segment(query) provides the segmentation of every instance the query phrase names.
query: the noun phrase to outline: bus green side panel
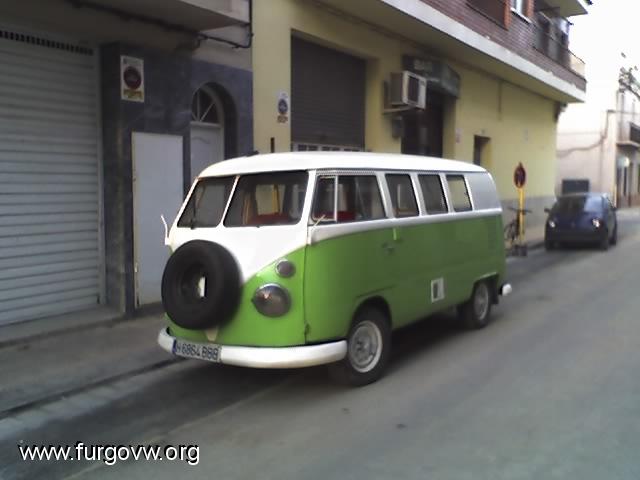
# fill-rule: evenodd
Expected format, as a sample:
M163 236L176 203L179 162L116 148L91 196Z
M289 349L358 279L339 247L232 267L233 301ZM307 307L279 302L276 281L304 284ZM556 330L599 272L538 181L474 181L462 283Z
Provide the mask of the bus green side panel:
M303 247L283 257L291 261L296 267L296 273L290 278L281 278L275 271L275 265L280 258L264 268L244 285L239 307L233 318L224 326L219 329L218 334L213 343L227 345L278 347L283 346L302 345L306 342L304 334L305 328L303 302L303 278L305 250ZM257 311L252 302L253 294L257 288L268 283L277 283L289 291L292 303L290 311L286 314L280 317L273 318L262 315ZM182 329L169 320L171 333L180 338L195 341L204 342L208 341L204 331Z
M396 244L394 268L397 280L394 290L388 294L394 326L402 326L428 315L454 306L467 300L471 296L473 285L480 278L497 274L500 282L504 275L504 247L502 239L502 226L500 217L481 217L476 218L421 225L396 229ZM432 281L440 278L444 280L444 299L432 302Z
M497 274L499 283L503 281L505 264L501 217L497 216L457 220L373 231L348 235L320 242L307 248L305 271L305 313L308 326L307 342L317 342L346 336L353 314L362 301L375 296L383 298L389 306L394 327L402 326L465 301L470 297L474 282L481 278ZM444 281L444 299L433 302L431 298L431 282L440 278ZM383 248L385 244L394 246L393 251Z

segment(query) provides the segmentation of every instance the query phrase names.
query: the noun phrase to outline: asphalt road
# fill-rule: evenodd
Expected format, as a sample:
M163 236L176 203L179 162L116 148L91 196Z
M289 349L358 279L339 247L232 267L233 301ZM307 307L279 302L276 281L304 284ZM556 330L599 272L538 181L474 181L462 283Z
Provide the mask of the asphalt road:
M492 325L482 331L464 332L448 316L438 316L394 334L393 357L388 374L378 383L355 390L332 385L321 368L297 372L256 371L184 361L41 407L46 420L39 427L0 440L0 479L18 478L191 479L404 479L640 479L640 316L640 214L636 213L621 212L619 245L606 252L590 249L533 252L528 258L511 260L508 271L515 291L494 310ZM22 462L16 444L75 444L79 439L86 444L146 444L199 445L199 464L192 467L181 461L123 462L108 467L101 462Z

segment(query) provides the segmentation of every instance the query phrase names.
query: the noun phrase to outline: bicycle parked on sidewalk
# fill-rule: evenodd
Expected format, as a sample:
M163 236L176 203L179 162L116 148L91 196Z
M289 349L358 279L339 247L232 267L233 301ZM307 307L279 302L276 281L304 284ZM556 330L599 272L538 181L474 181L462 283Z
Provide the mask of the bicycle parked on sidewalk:
M507 251L509 255L520 256L527 256L527 247L526 243L522 242L520 236L521 225L520 222L521 214L523 221L525 215L532 212L530 209L521 209L512 207L508 207L508 209L516 213L514 219L509 222L504 228L504 238L505 242L508 246ZM524 237L525 231L525 222L522 223L522 237Z

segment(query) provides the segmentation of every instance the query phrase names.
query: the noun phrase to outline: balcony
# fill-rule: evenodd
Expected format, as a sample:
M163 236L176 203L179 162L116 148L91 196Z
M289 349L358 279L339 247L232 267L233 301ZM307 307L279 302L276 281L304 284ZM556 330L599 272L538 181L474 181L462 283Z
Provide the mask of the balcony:
M587 6L591 4L591 0L535 0L535 10L540 11L553 16L558 16L566 18L577 15L582 15L587 13Z
M567 45L563 41L559 40L546 31L544 27L534 26L535 33L534 38L534 48L559 64L564 67L583 77L585 76L585 62L570 51Z
M582 76L559 64L533 48L534 34L531 22L515 17L510 8L510 1L500 0L351 0L313 0L318 4L345 18L352 18L359 23L364 23L393 37L426 47L430 57L445 59L463 59L468 66L480 69L546 97L565 103L584 101L586 93L586 81Z
M617 144L620 147L625 147L633 149L640 149L640 125L633 123L634 122L623 122L623 125L620 130L620 138ZM625 123L627 124L625 129Z
M80 9L94 9L117 14L124 18L146 17L168 24L177 25L197 31L219 28L248 22L248 0L242 0L92 0L72 0L71 4Z
M506 1L502 0L467 0L467 4L475 10L501 26L506 28L505 17L508 13Z

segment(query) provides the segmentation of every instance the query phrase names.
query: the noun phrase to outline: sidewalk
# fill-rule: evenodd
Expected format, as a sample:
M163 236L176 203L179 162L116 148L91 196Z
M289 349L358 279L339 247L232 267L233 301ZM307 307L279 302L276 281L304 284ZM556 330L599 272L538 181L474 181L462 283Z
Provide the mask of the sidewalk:
M544 246L545 223L531 227L527 227L525 231L524 239L524 243L527 247L527 251L528 250L536 249ZM509 248L508 242L505 242L505 248Z
M155 369L174 362L175 358L159 348L156 342L158 332L165 323L163 315L152 315L128 320L91 325L87 328L71 328L62 334L25 338L13 343L6 342L0 348L0 419L24 409L122 377Z
M529 249L533 249L538 248L544 246L545 224L543 223L533 227L528 227L525 231L525 237L524 239Z

